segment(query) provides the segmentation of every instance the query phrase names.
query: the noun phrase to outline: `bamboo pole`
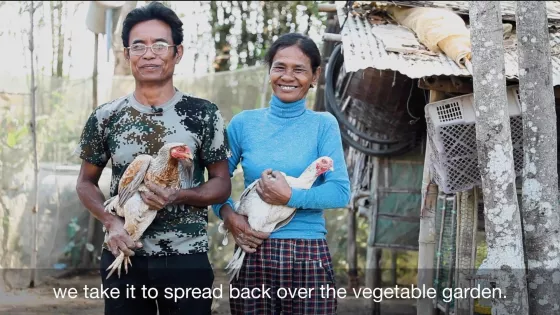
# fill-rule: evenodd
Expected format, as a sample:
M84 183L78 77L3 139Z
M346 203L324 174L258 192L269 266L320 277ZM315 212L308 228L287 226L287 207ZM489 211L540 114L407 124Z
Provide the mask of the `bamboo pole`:
M34 173L33 184L34 204L32 210L32 224L33 228L32 235L31 273L29 287L34 289L36 281L37 263L38 249L37 245L38 227L38 161L37 142L36 119L36 94L34 60L34 12L35 10L33 1L30 1L29 13L30 19L29 42L30 57L31 61L30 67L31 69L31 85L30 89L31 105L31 116L30 127L32 135Z

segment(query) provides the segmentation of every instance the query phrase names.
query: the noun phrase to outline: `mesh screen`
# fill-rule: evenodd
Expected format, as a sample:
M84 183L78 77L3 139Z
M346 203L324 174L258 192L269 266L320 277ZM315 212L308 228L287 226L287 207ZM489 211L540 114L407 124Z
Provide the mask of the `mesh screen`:
M456 236L457 226L456 209L454 201L456 195L448 195L440 193L438 197L436 212L436 226L438 239L436 240L435 265L436 274L434 280L434 287L437 292L437 304L445 305L444 299L442 291L446 288L455 288L455 282L453 278L455 266L454 268L456 248ZM450 303L450 309L454 308L454 299Z
M37 115L37 137L39 172L38 244L38 281L58 267L62 271L76 268L81 262L81 253L86 244L89 213L81 204L75 190L75 186L81 160L72 155L86 120L93 109L91 78L78 80L60 79L38 75L36 80L38 89L36 93ZM28 78L10 77L0 77L0 112L0 268L29 268L31 260L33 228L31 210L34 204L32 135L29 128L31 110ZM268 85L263 103L262 91L267 69L263 67L254 67L241 70L188 78L175 76L174 80L175 86L184 92L211 100L218 105L227 124L233 115L243 110L258 108L263 104L267 108L271 92ZM226 247L221 246L222 235L217 232L218 220L213 213L209 213L208 233L210 240L210 260L216 268L223 268L233 253L233 241ZM132 92L135 80L131 77L120 77L108 78L100 77L98 84L98 105ZM111 169L108 165L100 180L100 188L108 198ZM234 177L233 197L237 199L243 188L242 175ZM29 278L12 278L8 276L8 281L12 287L27 286ZM93 259L97 259L102 239L96 239L90 247L94 252ZM307 107L311 107L314 102L315 92L310 90Z

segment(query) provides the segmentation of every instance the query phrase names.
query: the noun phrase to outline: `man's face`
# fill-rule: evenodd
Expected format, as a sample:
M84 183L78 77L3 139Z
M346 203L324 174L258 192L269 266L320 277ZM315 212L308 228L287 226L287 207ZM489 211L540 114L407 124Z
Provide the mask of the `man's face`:
M168 47L166 52L163 46L163 52L159 51L154 48L155 54L148 46L143 55L141 48L135 47L135 44L142 44L149 46L162 43L170 45L174 45L172 38L171 28L164 22L157 20L150 20L136 24L131 30L130 33L128 46L132 48L125 50L125 57L129 58L131 71L136 80L140 82L153 83L166 81L172 78L174 71L175 64L179 63L183 53L183 46L177 46L178 51L175 55L175 47ZM137 56L138 52L142 54Z

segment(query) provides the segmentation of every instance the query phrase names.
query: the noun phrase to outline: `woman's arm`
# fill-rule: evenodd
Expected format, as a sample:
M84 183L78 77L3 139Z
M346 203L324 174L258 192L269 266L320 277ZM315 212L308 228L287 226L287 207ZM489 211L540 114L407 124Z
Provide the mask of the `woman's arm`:
M257 190L261 198L266 202L271 204L286 205L294 208L303 209L327 209L345 207L349 203L351 191L349 178L345 161L340 132L336 118L329 114L325 116L325 125L318 141L319 156L328 156L332 158L334 171L330 171L324 174L325 181L320 185L307 189L290 188L287 183L278 172L272 172L279 180L274 181L268 180L266 175L270 174L271 170L265 170L261 178L261 182Z
M234 211L234 203L231 197L225 203L212 205L212 208L217 217L223 220L225 227L232 235L237 245L241 247L245 252L252 253L256 251L256 247L262 244L263 240L268 238L270 234L256 231L251 228L249 224L246 216L238 214ZM233 118L227 129L228 140L230 147L231 155L228 160L229 174L231 178L241 158L242 151L241 136L241 132L242 124L240 116Z

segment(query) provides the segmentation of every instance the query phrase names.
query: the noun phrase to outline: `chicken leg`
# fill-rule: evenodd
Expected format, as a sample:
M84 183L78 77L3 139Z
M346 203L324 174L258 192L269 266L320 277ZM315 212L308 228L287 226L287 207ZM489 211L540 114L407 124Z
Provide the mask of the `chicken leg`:
M157 214L157 211L149 209L147 205L143 203L139 192L136 192L125 205L123 208L117 207L117 215L124 216L125 223L123 227L128 234L129 234L134 242L137 242L153 220ZM113 274L115 270L118 270L117 275L120 277L123 262L124 264L125 273L128 273L128 265L132 266L131 259L122 252L120 253L113 262L106 270L111 270L107 276L108 279ZM106 205L106 211L111 211L113 206L118 203L118 195L117 198ZM143 184L139 189L139 191L146 191L147 189Z

